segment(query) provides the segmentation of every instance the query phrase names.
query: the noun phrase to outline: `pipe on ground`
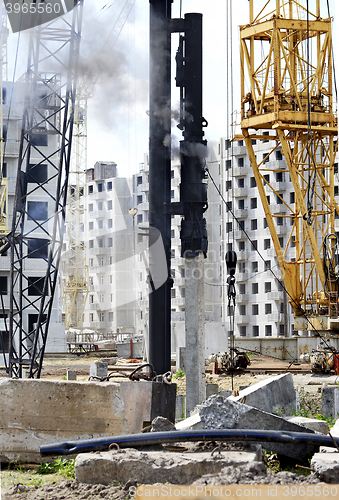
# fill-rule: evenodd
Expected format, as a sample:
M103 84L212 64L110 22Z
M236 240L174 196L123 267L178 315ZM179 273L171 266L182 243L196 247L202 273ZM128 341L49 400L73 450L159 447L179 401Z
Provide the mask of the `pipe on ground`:
M263 442L276 442L303 446L308 445L335 447L335 441L339 446L339 438L332 438L329 436L321 434L292 432L287 431L234 429L221 430L200 430L155 432L107 437L86 440L68 441L40 446L40 452L41 456L66 455L96 451L107 451L109 446L114 443L120 448L139 447L169 443L178 442L215 441L224 441L233 442L240 441Z

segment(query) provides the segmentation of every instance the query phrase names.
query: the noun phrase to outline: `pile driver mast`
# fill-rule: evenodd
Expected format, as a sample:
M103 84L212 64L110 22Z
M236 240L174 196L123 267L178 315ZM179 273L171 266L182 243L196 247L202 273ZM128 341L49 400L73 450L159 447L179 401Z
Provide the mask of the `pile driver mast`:
M319 0L303 2L292 0L268 0L263 7L255 9L255 0L249 0L250 24L240 27L241 61L241 126L249 157L286 289L294 312L296 330L315 330L336 333L339 329L339 308L338 303L339 281L339 241L335 229L335 217L339 210L335 195L335 158L337 151L338 124L333 107L332 43L330 14L326 5L326 14ZM253 141L268 141L274 141L271 150L261 159L254 154ZM280 184L287 175L291 180L294 190L286 199L279 191L284 189ZM245 91L245 82L250 81L250 92ZM283 242L281 235L285 233Z

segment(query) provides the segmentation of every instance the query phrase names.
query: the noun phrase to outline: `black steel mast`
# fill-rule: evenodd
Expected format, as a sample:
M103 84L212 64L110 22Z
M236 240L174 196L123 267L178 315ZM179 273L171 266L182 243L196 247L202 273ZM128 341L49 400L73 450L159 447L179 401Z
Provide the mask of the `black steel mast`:
M172 0L150 0L150 128L149 157L149 210L150 240L149 244L150 256L150 281L151 292L149 296L149 362L154 366L156 373L165 373L171 369L171 341L170 337L171 293L172 280L170 276L171 216L167 208L170 204L171 176L171 151L170 147L171 137L171 36L170 25ZM167 268L167 281L156 290L154 284L158 270L156 265L157 255L157 249L152 243L152 227L160 232L165 249Z

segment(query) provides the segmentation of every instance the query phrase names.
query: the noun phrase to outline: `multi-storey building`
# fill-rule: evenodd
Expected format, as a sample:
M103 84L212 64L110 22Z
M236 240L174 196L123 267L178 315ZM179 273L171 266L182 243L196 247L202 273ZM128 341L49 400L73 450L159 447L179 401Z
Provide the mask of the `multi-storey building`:
M232 141L225 138L209 145L208 170L208 209L206 213L209 247L205 267L205 318L211 341L224 351L231 328L225 255L228 250L235 250L238 258L236 282L235 336L244 337L291 336L294 332L293 317L286 292L281 284L282 278L259 195L243 141L239 138ZM99 332L148 334L148 273L147 234L149 219L149 168L147 154L138 172L131 180L117 177L117 165L112 162L97 162L95 166L87 171L87 219L90 292L83 325ZM289 219L285 216L284 199L290 204L294 202L293 187L285 172L286 166L281 152L277 149L272 156L266 157L273 144L268 132L263 133L268 135L267 143L262 141L254 142L255 154L267 163L267 180L275 191L267 192L272 212L275 216L282 247L287 236ZM181 216L173 216L171 226L172 246L171 273L173 278L172 299L172 331L176 329L180 334L174 335L174 347L182 345L184 328L185 294L185 263L181 255L180 228ZM179 201L180 166L173 162L171 174L172 179L171 196L172 201ZM215 331L217 341L212 339Z
M222 236L222 254L231 249L236 251L238 260L236 278L235 336L247 337L291 336L294 332L292 311L286 293L280 283L282 279L266 219L248 157L246 147L241 139L231 141L223 137L213 148L215 160L219 165L219 182L220 190L225 201L221 208L220 228ZM292 185L284 171L286 167L284 159L278 148L269 158L268 153L272 148L272 143L268 136L267 141L253 141L256 156L267 163L267 180L279 196L271 190L267 193L272 212L277 215L276 220L278 233L282 247L285 241L289 219L285 217L284 198L289 204L294 203L294 193ZM227 307L227 289L224 294L223 321L229 321L230 312ZM281 170L272 173L272 168ZM264 135L269 136L269 132L263 131ZM228 278L224 274L223 283Z
M133 206L133 202L131 194L131 183L125 178L118 178L117 173L117 165L113 162L97 162L93 168L87 170L87 235L89 274L89 292L88 301L84 316L84 326L103 334L111 332L135 334L135 309L136 305L134 261L133 254L133 217L129 212Z

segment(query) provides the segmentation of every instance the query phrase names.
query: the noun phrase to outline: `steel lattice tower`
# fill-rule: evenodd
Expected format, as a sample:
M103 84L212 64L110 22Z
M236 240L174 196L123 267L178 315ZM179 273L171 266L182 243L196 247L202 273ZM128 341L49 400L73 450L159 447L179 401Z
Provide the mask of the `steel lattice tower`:
M262 9L255 10L255 1L249 0L250 24L240 28L241 61L241 126L249 157L285 285L295 316L295 330L309 330L311 324L318 330L338 330L338 287L339 277L337 266L339 253L338 238L335 232L335 213L339 214L339 209L334 190L334 164L337 147L338 126L333 103L333 87L331 19L327 8L320 9L320 0L301 2L293 0L269 0ZM254 154L253 141L269 142L274 141L270 152L259 158ZM287 200L281 193L285 175L292 181L294 191ZM250 82L249 91L245 91L245 78Z
M26 99L23 116L12 227L9 237L11 262L9 331L10 337L9 376L23 377L22 366L28 366L28 378L40 377L43 358L51 316L53 298L57 283L59 263L62 246L73 128L78 61L82 19L82 1L68 15L34 29L30 41L26 79ZM40 273L32 272L32 261L39 258Z

